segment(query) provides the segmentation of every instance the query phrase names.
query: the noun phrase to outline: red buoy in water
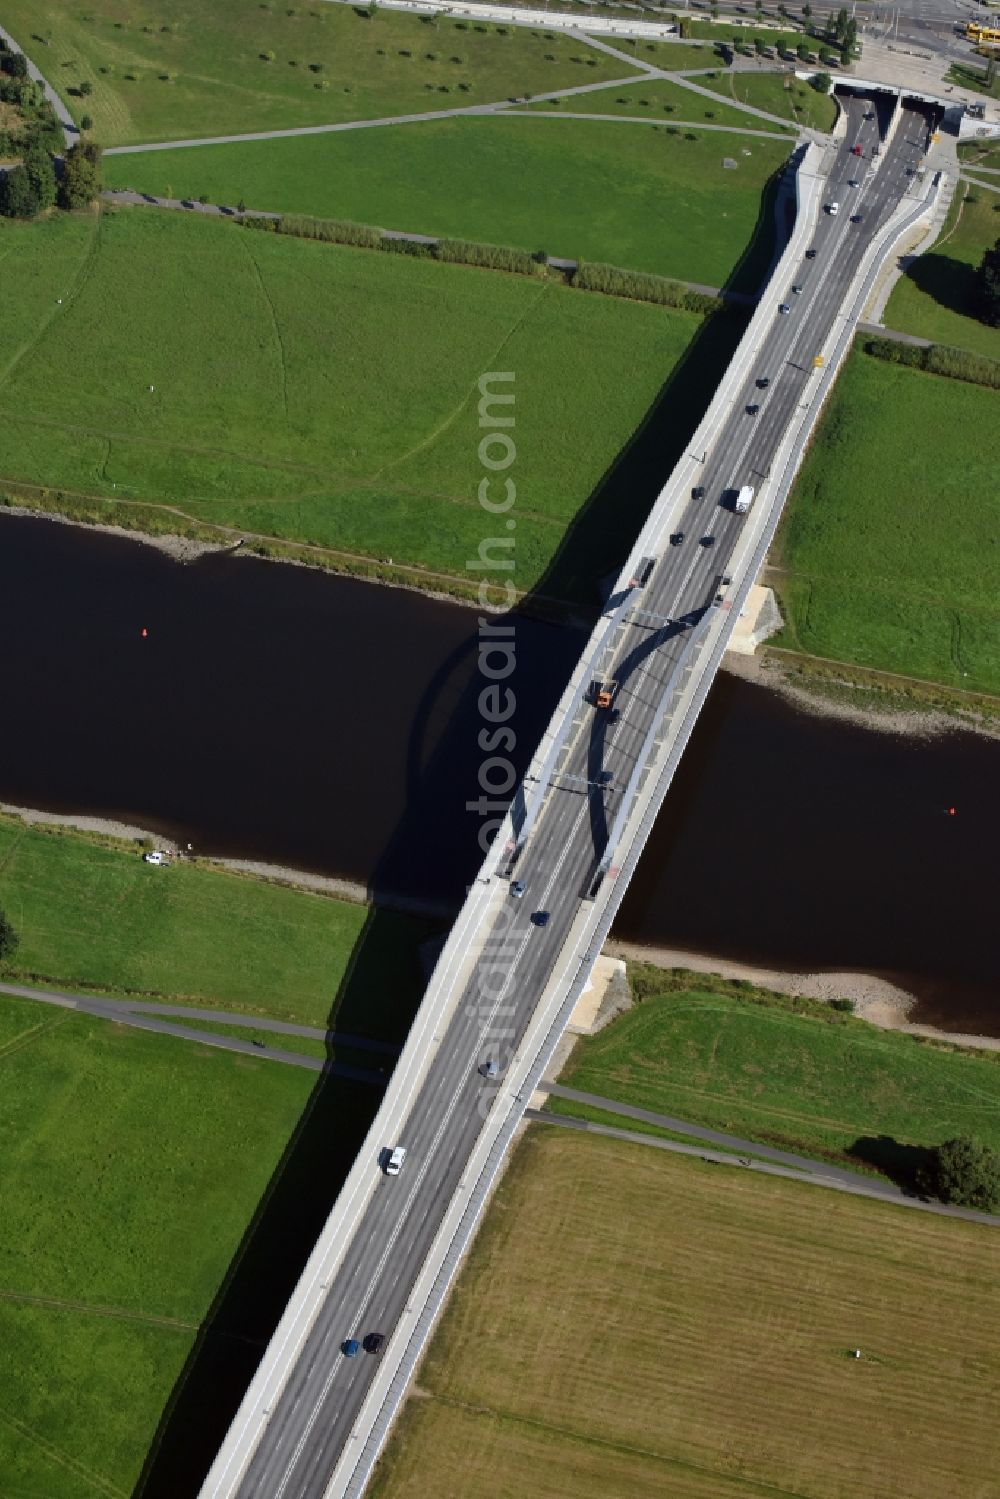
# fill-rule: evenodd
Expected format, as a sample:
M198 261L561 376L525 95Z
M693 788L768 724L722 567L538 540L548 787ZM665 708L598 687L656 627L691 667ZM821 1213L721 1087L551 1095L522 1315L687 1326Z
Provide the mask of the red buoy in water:
M953 805L947 809L947 815L952 816L956 816L956 809Z
M148 638L148 630L146 627L142 627L140 634L141 634L141 638Z

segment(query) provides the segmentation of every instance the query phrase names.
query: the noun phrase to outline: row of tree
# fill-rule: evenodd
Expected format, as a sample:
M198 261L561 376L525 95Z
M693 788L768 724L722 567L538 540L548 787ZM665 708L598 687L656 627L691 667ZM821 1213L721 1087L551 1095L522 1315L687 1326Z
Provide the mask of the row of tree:
M100 191L101 147L91 140L80 139L65 153L62 170L57 179L52 155L38 142L32 142L24 152L21 163L5 171L0 171L0 216L29 219L55 205L67 210L84 208L96 198Z

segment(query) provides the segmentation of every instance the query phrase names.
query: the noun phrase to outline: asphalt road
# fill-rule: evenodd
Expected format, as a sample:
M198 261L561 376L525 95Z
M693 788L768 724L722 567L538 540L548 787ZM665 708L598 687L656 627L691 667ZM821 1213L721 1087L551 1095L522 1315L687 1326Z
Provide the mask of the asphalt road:
M850 104L850 129L832 170L826 199L842 204L837 218L822 213L813 240L818 255L797 271L802 294L786 293L790 314L778 316L748 383L717 437L702 474L706 497L690 501L682 522L684 544L665 548L641 596L641 610L624 615L611 664L620 687L615 720L582 704L544 807L514 870L527 887L524 899L507 907L514 917L505 940L497 937L491 965L479 965L447 1030L399 1139L380 1142L386 1148L402 1142L409 1154L399 1177L381 1177L239 1489L242 1499L319 1499L369 1388L376 1360L364 1354L348 1360L339 1352L346 1339L393 1332L482 1126L478 1105L488 1084L478 1073L479 1062L515 1048L540 998L605 847L609 828L692 623L709 607L745 520L720 503L727 490L764 480L786 426L813 375L812 361L845 298L863 249L896 206L911 180L905 173L926 148L926 122L908 112L873 177L870 157L880 122L862 120L863 104ZM754 377L767 374L771 383L766 393L755 390ZM541 929L530 917L547 910L550 923ZM865 161L849 153L856 140L865 145ZM698 545L701 535L715 536L713 547ZM761 405L756 417L744 411L751 402ZM501 1021L506 1043L495 1040ZM592 784L609 773L608 785Z

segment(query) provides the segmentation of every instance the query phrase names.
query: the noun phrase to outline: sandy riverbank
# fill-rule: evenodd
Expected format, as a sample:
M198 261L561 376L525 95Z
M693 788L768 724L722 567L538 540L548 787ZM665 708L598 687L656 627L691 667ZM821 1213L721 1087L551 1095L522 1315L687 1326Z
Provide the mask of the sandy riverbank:
M878 732L927 739L961 730L1000 740L1000 722L964 706L957 698L954 712L947 712L915 702L908 704L902 696L888 696L878 689L843 683L843 696L836 695L837 684L825 678L812 680L796 669L793 656L786 661L766 653L747 656L726 652L720 669L753 685L778 693L802 712L818 717L840 721Z
M623 942L610 938L603 949L607 954L628 960L648 962L664 968L677 968L719 976L728 979L746 979L765 989L827 1002L840 998L853 1000L857 1016L880 1028L896 1030L970 1048L1000 1051L1000 1038L947 1031L934 1027L913 1023L908 1019L916 1002L913 995L879 976L852 971L793 973L681 950Z

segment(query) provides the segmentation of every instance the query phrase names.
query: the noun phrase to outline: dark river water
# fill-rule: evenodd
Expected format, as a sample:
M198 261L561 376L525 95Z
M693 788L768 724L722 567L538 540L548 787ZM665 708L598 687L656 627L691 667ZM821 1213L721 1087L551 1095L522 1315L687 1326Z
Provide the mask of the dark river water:
M478 770L481 763L477 621L468 609L301 569L221 556L180 567L149 547L41 521L7 518L0 529L0 598L7 714L0 740L0 800L59 811L96 812L167 833L202 852L254 857L360 880L377 893L455 903L479 864ZM723 675L716 684L618 919L616 936L791 969L857 969L889 977L919 996L918 1020L1000 1034L996 976L997 746L964 732L921 743L802 714L773 694ZM581 647L584 631L516 619L516 768L525 766Z

